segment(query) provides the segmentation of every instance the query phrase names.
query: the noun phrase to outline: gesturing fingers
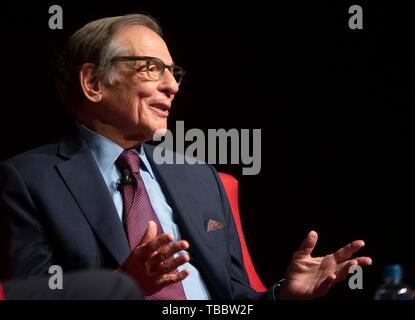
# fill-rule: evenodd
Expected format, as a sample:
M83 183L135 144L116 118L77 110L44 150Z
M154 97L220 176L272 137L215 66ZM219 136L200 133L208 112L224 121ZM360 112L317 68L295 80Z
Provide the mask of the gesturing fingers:
M335 282L336 280L336 275L334 274L330 274L323 280L317 289L317 293L316 291L317 296L321 296L325 295Z
M163 246L169 243L173 240L173 236L169 234L162 234L150 241L143 245L139 245L135 250L135 252L139 258L142 262L146 262L148 260L157 253L158 250Z
M145 244L150 241L157 237L157 226L155 222L151 220L150 220L146 231L140 243L141 244Z
M163 262L171 260L174 254L183 250L189 249L189 245L187 241L178 241L178 242L161 247L157 253L150 258L148 262L149 272L152 273L156 272L156 271L160 266Z
M371 258L367 257L359 257L349 260L347 260L339 264L337 272L335 273L337 278L336 281L337 282L344 280L348 275L351 267L357 265L363 266L366 265L371 265L372 261Z
M156 285L162 287L163 287L176 282L181 281L186 278L189 274L189 271L186 269L183 270L177 273L171 274L173 273L167 274L166 274L161 277L156 281Z
M318 236L317 232L313 231L310 231L307 236L302 242L301 246L300 247L296 252L295 255L304 256L311 255L312 252L317 242Z
M359 250L364 246L364 242L361 240L356 240L341 248L334 253L334 256L337 261L342 262L347 260L352 257L353 254Z
M353 266L358 264L357 260L353 259L344 262L340 264L338 269L336 273L335 272L337 279L336 277L336 282L339 282L343 280L347 277L349 273L349 269Z
M358 257L353 260L356 260L360 266L367 266L372 264L372 259L369 257L363 256L365 257Z
M188 255L186 253L175 258L173 258L159 265L157 269L155 271L153 275L157 276L162 276L170 273L177 269L179 266L189 261L190 259Z

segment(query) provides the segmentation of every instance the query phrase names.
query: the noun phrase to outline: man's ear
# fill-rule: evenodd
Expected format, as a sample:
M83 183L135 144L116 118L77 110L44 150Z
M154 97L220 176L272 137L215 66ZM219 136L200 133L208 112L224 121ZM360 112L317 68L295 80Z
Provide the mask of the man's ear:
M102 97L102 82L98 78L96 74L96 65L92 63L84 63L81 68L79 73L80 79L80 84L83 92L86 98L92 102L96 103L101 101Z

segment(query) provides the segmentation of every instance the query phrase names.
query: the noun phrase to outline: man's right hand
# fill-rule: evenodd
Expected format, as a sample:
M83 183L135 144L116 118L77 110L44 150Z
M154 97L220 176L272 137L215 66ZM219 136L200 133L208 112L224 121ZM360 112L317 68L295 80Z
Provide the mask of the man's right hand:
M173 254L189 248L189 243L183 240L172 243L174 237L169 234L162 234L157 237L157 227L154 221L150 221L147 231L139 245L135 248L127 259L119 269L126 273L136 280L144 295L149 295L158 291L168 285L182 280L189 275L189 271L185 269L179 272L172 273L176 268L190 260L189 256L185 254L174 257Z

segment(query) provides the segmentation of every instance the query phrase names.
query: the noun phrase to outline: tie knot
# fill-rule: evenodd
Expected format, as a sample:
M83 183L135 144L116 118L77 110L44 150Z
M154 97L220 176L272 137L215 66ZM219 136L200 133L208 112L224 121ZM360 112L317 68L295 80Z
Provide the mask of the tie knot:
M137 173L139 172L140 162L140 156L135 153L131 151L127 150L126 150L121 153L121 154L116 161L117 166L122 170L123 169L127 169L131 172L133 173Z

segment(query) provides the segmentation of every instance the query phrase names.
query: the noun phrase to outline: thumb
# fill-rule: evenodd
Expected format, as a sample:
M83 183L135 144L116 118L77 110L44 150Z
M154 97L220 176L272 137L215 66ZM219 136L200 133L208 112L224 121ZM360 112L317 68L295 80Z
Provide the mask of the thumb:
M297 252L297 254L302 255L311 255L312 252L317 242L318 236L317 232L311 230L303 241L300 247Z
M150 219L146 232L143 237L140 243L140 245L146 244L148 242L154 239L157 235L157 226L155 222L151 220Z

